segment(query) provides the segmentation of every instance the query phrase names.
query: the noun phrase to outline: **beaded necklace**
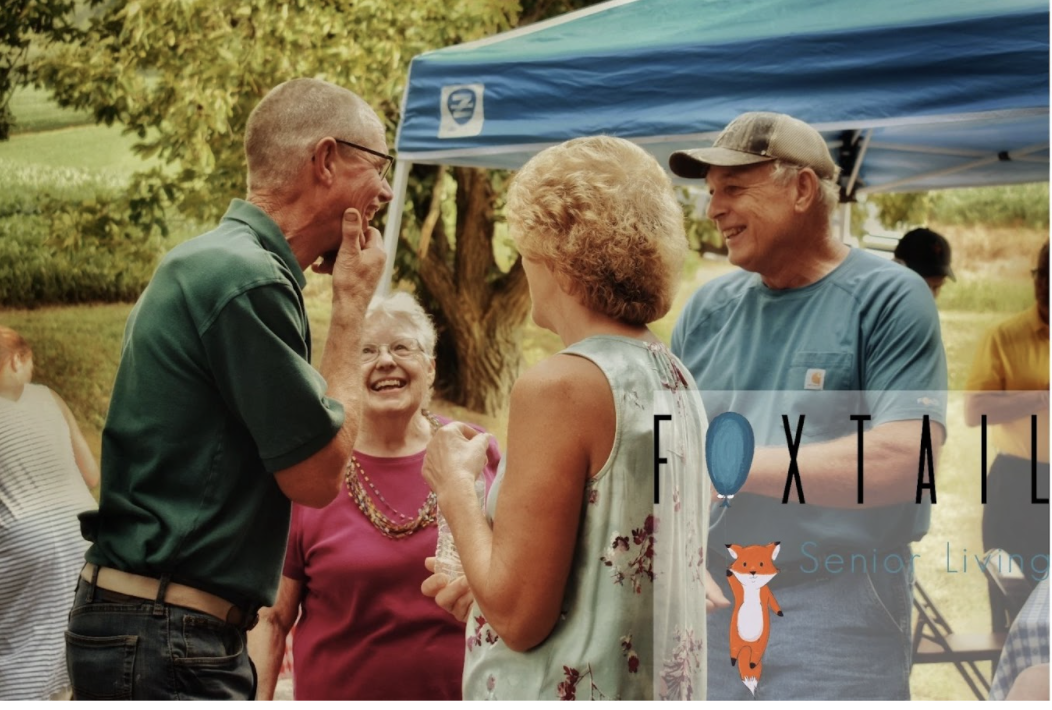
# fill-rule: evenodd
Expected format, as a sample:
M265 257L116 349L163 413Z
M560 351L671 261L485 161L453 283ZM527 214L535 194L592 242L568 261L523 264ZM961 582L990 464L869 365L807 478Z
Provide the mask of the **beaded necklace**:
M391 539L399 539L407 537L419 530L435 523L437 502L437 496L433 491L429 492L415 517L411 518L402 513L387 501L367 475L357 458L352 453L351 460L345 472L345 481L349 495L372 525L385 536ZM394 522L381 511L362 485L363 479L376 498L404 522ZM422 414L431 426L432 432L441 427L441 422L429 410L421 410Z

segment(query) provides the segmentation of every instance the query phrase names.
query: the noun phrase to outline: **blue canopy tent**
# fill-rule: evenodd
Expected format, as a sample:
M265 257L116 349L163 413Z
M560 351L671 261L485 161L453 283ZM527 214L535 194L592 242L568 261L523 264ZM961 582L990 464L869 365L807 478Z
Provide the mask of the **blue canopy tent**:
M1049 180L1049 6L1044 0L881 0L616 0L486 39L426 53L412 60L396 144L395 195L384 240L394 253L409 165L419 163L514 169L547 146L578 136L604 133L634 140L665 165L672 151L710 144L722 127L743 111L766 110L792 114L820 129L841 165L845 200L867 193L1044 181Z

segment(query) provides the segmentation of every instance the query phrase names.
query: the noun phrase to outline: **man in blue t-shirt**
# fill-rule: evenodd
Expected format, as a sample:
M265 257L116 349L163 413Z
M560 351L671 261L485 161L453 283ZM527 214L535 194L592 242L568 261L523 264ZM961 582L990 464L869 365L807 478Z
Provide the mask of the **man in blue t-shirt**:
M773 619L759 677L755 668L733 667L727 640L732 608L717 609L709 623L709 699L909 698L911 585L914 559L908 545L928 531L933 471L944 435L946 366L935 305L923 282L898 265L847 246L834 237L830 219L839 199L838 170L821 135L805 123L780 113L746 113L728 125L710 148L673 153L669 167L681 177L706 179L711 198L708 211L726 240L730 261L743 269L707 283L691 298L675 326L671 349L693 371L710 418L731 410L749 419L758 446L747 481L729 506L714 510L708 557L714 567L731 561L723 546L779 543L778 573L769 586L785 616ZM714 574L725 597L730 595L722 570ZM738 636L752 633L739 622Z

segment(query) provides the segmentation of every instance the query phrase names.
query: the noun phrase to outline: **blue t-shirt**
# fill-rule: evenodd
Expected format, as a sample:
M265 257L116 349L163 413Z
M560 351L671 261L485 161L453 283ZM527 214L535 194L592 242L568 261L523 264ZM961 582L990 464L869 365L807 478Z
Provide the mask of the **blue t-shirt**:
M866 430L885 422L931 418L933 442L940 441L945 420L946 365L935 302L923 280L902 266L853 248L845 260L823 279L799 289L772 290L764 285L759 274L740 271L715 279L694 293L678 320L672 336L672 350L692 372L702 393L709 421L726 410L744 415L753 427L757 446L787 446L782 414L787 415L794 438L799 415L805 415L801 445L858 434L858 423L850 419L851 414L870 414ZM922 502L844 510L797 503L795 485L787 505L778 499L748 494L735 495L730 507L715 511L710 537L713 545L782 543L780 561L801 560L805 553L820 557L831 552L886 550L921 538L931 522L927 492ZM855 481L858 469L854 465L842 475ZM808 484L805 470L799 474L806 498Z

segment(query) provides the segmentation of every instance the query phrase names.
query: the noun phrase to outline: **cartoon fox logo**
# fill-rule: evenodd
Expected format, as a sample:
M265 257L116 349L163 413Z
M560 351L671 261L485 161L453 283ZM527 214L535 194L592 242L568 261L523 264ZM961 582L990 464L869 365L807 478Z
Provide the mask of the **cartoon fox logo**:
M762 671L762 657L768 643L770 628L769 608L780 617L784 615L767 583L779 572L774 563L780 549L780 542L768 544L744 547L732 544L726 546L733 561L727 571L728 582L734 597L734 606L730 626L730 661L732 666L737 665L741 680L754 696Z

